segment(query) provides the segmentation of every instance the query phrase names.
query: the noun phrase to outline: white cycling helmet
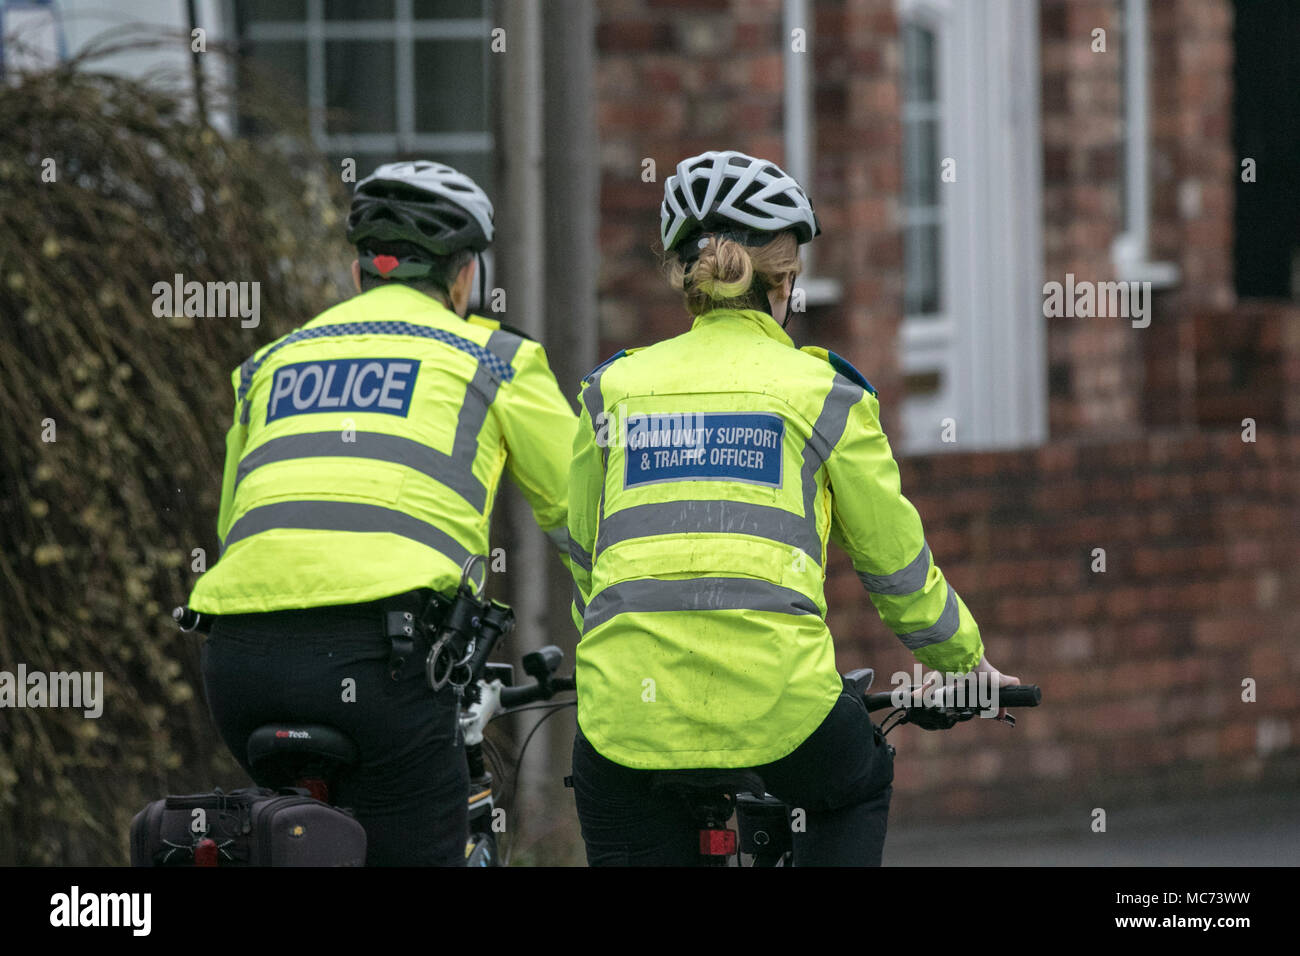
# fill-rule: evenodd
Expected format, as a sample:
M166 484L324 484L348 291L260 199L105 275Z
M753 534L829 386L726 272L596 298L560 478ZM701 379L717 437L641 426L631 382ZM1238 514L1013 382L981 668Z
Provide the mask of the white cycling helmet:
M808 242L821 231L808 197L796 181L776 165L737 151L709 151L682 161L665 183L665 193L661 208L661 238L665 251L671 251L692 235L715 230L766 233L794 230L798 243Z
M410 243L441 257L463 249L481 253L492 242L494 208L484 191L468 176L445 164L429 161L407 161L382 165L356 186L348 220L347 241L360 246L367 240Z

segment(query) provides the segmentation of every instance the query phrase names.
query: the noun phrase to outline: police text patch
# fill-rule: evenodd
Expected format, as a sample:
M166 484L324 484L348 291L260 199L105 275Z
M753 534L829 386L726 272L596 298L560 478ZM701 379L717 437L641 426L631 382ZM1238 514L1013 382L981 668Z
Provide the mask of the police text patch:
M297 363L276 369L273 377L266 419L268 423L291 415L334 411L383 413L405 417L408 412L420 361L411 359L377 359L347 359Z
M780 416L766 413L679 413L629 416L626 423L625 487L658 482L686 480L730 480L780 487L782 479L782 444L785 422Z

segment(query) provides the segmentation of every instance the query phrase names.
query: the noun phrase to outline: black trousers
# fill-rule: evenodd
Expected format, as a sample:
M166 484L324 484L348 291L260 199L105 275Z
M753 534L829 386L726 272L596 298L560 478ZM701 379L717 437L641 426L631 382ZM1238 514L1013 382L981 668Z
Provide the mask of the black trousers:
M791 807L804 810L804 829L793 832L794 866L879 866L882 856L893 777L893 757L859 696L846 687L825 720L797 749L782 759L753 769L763 780L768 791ZM590 866L691 866L700 864L697 824L692 821L687 804L680 796L651 786L660 771L630 769L602 757L579 731L575 740L572 772L576 803Z
M396 682L388 674L389 641L383 634L381 607L376 603L225 617L216 618L202 652L202 669L209 706L223 740L247 771L246 739L257 726L273 721L325 723L347 733L360 747L360 764L336 783L330 801L353 810L368 835L367 865L463 865L467 839L468 770L457 727L457 701L449 687L435 695L425 682L423 653L407 664Z

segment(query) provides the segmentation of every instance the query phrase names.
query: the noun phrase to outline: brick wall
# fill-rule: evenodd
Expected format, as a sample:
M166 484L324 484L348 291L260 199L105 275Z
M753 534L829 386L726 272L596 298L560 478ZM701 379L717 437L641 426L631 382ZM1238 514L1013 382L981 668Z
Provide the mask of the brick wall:
M1043 155L1044 267L1047 280L1063 282L1069 272L1079 280L1102 281L1114 279L1110 243L1123 227L1120 188L1123 167L1121 107L1122 99L1121 75L1122 35L1118 5L1113 0L1045 1L1040 5L1041 117ZM1137 425L1139 408L1138 342L1129 323L1088 320L1059 320L1049 323L1049 432L1054 436L1090 431L1118 432ZM1106 52L1092 51L1092 31L1099 28L1106 31Z
M900 814L943 815L1006 808L1006 796L992 786L1018 781L1017 807L1047 807L1114 798L1163 797L1268 778L1296 780L1295 748L1300 736L1300 653L1294 609L1300 594L1300 505L1294 488L1300 436L1274 429L1245 444L1235 429L1101 442L1072 438L1022 453L911 458L903 461L903 484L926 521L928 539L940 565L980 623L991 661L1044 687L1047 706L1026 714L1015 731L978 721L941 738L912 728L898 732ZM861 605L860 585L845 561L835 564L827 591L844 665L872 664L884 683L895 670L911 672L912 658ZM939 786L942 775L972 774L977 787ZM1242 680L1250 676L1258 683L1258 703L1241 702ZM1105 573L1092 571L1097 548L1105 550Z
M1092 318L1049 321L1049 444L1015 453L966 453L900 459L904 490L919 508L936 558L981 624L990 660L1044 687L1047 704L1014 730L977 721L943 735L900 729L895 819L1073 807L1197 793L1300 778L1300 644L1294 611L1300 592L1300 503L1296 492L1300 442L1300 310L1290 303L1235 302L1232 289L1231 7L1228 0L1176 0L1151 6L1152 257L1179 266L1181 282L1159 295L1150 328ZM778 2L601 2L598 69L602 171L602 352L653 341L688 327L682 309L655 272L651 253L663 180L678 159L704 149L734 147L780 159L781 20ZM828 237L818 245L818 272L841 279L845 293L839 304L814 308L792 325L797 340L819 342L849 357L879 387L887 431L901 390L894 347L901 310L899 56L893 0L815 0L816 175L809 187ZM1115 278L1110 247L1122 224L1121 24L1116 0L1041 0L1044 280ZM826 589L843 668L872 664L882 685L914 661L880 623L842 554L831 564ZM1095 27L1108 30L1108 54L1089 50ZM1257 442L1242 442L1241 418L1256 419ZM1242 681L1256 679L1258 703L1241 702ZM642 183L640 162L655 158L658 181ZM1095 548L1105 548L1106 572L1091 571Z

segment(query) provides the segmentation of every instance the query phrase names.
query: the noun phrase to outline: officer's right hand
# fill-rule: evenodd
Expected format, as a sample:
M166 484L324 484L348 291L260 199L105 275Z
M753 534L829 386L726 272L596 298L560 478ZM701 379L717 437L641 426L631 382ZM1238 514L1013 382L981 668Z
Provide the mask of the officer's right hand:
M980 661L974 670L978 673L987 673L992 676L990 681L994 694L1000 686L1012 686L1021 684L1019 677L1003 674L987 660L986 656L982 656ZM1007 713L1007 708L1000 708L996 719L1004 719Z

